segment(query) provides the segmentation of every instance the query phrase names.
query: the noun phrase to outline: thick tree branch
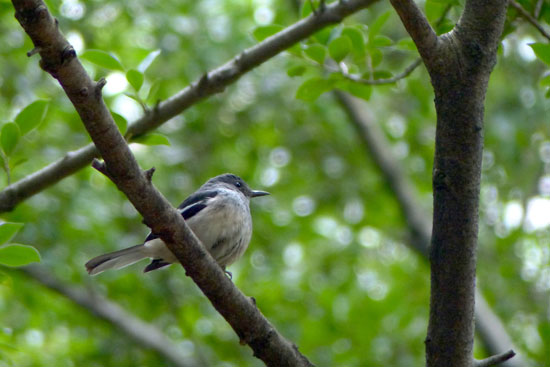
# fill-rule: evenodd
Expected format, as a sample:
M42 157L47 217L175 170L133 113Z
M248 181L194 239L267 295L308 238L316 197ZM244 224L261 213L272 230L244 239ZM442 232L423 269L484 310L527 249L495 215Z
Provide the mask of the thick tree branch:
M223 91L225 87L234 82L247 72L260 65L301 40L305 39L326 26L340 22L343 18L371 5L375 0L349 0L334 3L326 6L325 10L303 19L252 47L245 50L225 64L207 73L187 87L167 100L159 103L155 108L150 110L142 117L130 124L126 137L139 136L161 125L193 105L212 95ZM81 169L89 165L92 159L100 156L92 143L76 151L68 153L65 157L32 174L0 191L0 212L10 211L22 201ZM39 51L38 47L33 50Z
M126 142L118 130L101 97L101 83L94 83L87 74L70 46L57 27L57 23L41 0L13 0L17 18L38 49L41 57L41 66L59 81L81 118L88 132L106 164L107 171L119 189L124 192L135 207L142 215L146 224L151 228L152 232L159 235L182 264L189 275L233 328L241 340L252 348L255 356L269 366L312 366L306 357L299 353L297 347L281 335L260 312L255 303L239 291L205 249L186 224L183 218L155 188L138 165Z
M519 3L514 0L509 0L509 5L513 7L517 10L518 10L519 14L535 27L546 39L550 40L550 33L548 33L542 25L542 24L538 22L536 18L526 11ZM537 3L537 7L538 5L540 3Z
M92 314L110 323L118 328L129 337L144 347L154 350L167 360L172 365L178 367L184 367L199 366L197 362L184 355L176 345L169 339L157 328L132 315L126 311L117 304L102 296L94 292L85 292L79 288L67 285L54 277L50 272L42 270L37 266L30 266L19 269L23 274L30 277L39 283L69 299L79 305Z
M434 57L434 53L438 43L438 37L426 18L422 13L413 0L389 0L401 19L407 31L416 45L421 56L425 63L431 63Z
M409 178L405 175L397 160L389 148L389 143L378 125L367 112L360 100L341 92L335 92L336 97L358 132L360 137L373 160L380 170L387 184L394 193L405 218L410 234L410 241L406 243L425 258L428 259L431 236L431 224L427 213L421 210L422 205L418 202L413 185ZM503 350L510 348L517 350L502 322L488 304L481 292L477 291L476 296L475 312L476 330L479 334L480 338L489 354L496 354ZM527 363L518 355L512 359L502 365L509 367L524 367Z

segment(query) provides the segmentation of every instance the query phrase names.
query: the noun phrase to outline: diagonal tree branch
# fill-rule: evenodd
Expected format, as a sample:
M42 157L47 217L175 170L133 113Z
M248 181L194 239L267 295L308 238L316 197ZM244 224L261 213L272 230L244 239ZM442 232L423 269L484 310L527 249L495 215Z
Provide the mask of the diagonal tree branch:
M542 24L537 21L537 19L524 9L521 4L520 4L514 0L509 0L509 5L513 7L517 10L518 10L519 14L535 27L546 39L550 40L550 33L548 33L542 25ZM541 2L537 2L537 6L538 8L538 4ZM540 7L539 10L540 12Z
M187 87L167 100L160 103L129 126L126 136L129 139L134 136L142 135L164 123L200 101L216 93L222 92L224 88L236 81L247 72L260 65L301 40L305 39L326 26L340 22L343 18L371 5L375 0L349 0L334 3L326 6L324 10L301 20L250 48L243 51L237 56L221 66L207 73ZM61 159L9 186L0 191L0 213L12 210L21 202L83 168L89 165L93 157L99 157L99 153L92 143L80 149L69 153ZM41 49L37 47L34 53Z
M388 148L389 144L383 133L376 123L368 113L360 101L342 92L335 92L335 96L348 116L351 122L358 131L360 139L362 139L365 147L380 170L387 184L394 193L405 218L410 234L410 240L407 244L428 260L431 235L431 225L428 215L421 210L421 205L416 198L414 187L409 178L405 175L397 160ZM510 348L517 350L499 317L495 314L479 290L476 294L475 314L476 329L488 353L493 355ZM507 367L523 367L527 365L520 354L501 365Z
M439 40L435 32L429 23L427 19L422 13L413 0L389 0L401 19L407 31L416 45L421 56L425 63L428 63L432 61L434 57L434 51L438 44Z
M136 342L145 347L154 350L162 356L174 366L179 367L186 367L199 366L198 362L191 359L183 354L174 343L170 340L157 328L132 315L115 303L95 292L86 292L78 288L65 284L46 271L37 266L30 266L19 269L22 273L38 282L42 285L56 292L69 299L94 315L110 323L118 328Z
M216 309L232 327L243 343L249 345L257 358L261 359L268 366L287 366L308 367L312 365L306 357L299 353L298 348L279 333L260 312L253 299L247 297L233 284L191 231L180 214L170 204L152 184L150 173L142 171L123 137L116 126L101 96L101 91L104 81L94 82L90 79L72 48L57 27L57 23L41 0L13 0L17 19L30 37L40 54L42 68L58 80L80 116L85 127L105 162L108 175L142 215L146 224L150 227L153 233L158 234L184 266L186 272L209 299Z

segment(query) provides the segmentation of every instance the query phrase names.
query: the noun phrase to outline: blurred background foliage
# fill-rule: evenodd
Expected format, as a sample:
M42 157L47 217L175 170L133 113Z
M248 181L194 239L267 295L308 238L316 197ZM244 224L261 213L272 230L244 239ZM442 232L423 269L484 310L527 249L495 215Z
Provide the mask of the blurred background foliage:
M396 200L344 112L331 93L320 93L337 87L369 100L364 104L386 135L388 148L417 189L416 196L429 218L431 214L431 176L435 126L432 89L422 65L407 78L385 86L349 85L342 71L369 79L395 76L416 59L417 53L388 2L381 2L335 26L328 28L249 73L222 93L192 107L157 130L166 138L151 139L148 144L131 144L142 168L157 167L154 183L175 206L210 177L227 171L241 175L252 187L273 193L251 203L255 227L251 246L241 261L231 267L235 284L255 300L268 319L318 366L423 366L429 299L429 269L426 261L407 246L408 230ZM527 44L548 42L512 8L487 97L478 266L478 284L531 366L550 366L550 149L549 100L545 97L548 68ZM134 315L160 328L183 352L206 366L261 366L257 361L178 265L143 275L142 264L90 278L82 265L95 255L140 243L148 232L136 211L105 177L88 167L19 205L13 212L1 215L4 221L25 223L15 240L36 247L42 256L41 266L65 283L102 293ZM309 9L291 1L254 0L158 1L51 0L46 2L79 55L94 49L113 54L118 62L92 52L83 61L92 78L106 77L105 98L109 107L130 123L143 114L140 102L151 107L254 44L278 27L290 25ZM0 366L169 366L156 352L142 348L116 328L17 271L3 267L0 289ZM7 162L12 183L90 142L75 111L55 81L38 67L38 57L26 58L33 45L14 18L11 2L0 1L0 123L13 122L20 111L36 100L47 106L42 123L20 137ZM462 10L462 2L428 1L420 4L433 22L445 14L440 31L448 31ZM545 27L550 19L550 5L543 0L539 18ZM532 13L538 1L520 1ZM479 344L475 356L487 355ZM5 169L1 185L8 184ZM331 42L348 33L348 39ZM136 69L128 79L125 72Z

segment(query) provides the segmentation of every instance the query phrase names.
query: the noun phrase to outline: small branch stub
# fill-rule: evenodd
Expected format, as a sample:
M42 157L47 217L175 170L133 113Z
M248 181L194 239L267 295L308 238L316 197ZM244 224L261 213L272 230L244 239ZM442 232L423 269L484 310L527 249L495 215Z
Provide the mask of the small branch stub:
M513 350L509 350L509 351L493 356L487 358L482 360L476 361L474 363L474 367L488 367L497 365L506 361L510 359L516 355L516 354Z
M144 170L144 175L148 182L150 183L152 182L152 178L155 171L156 170L155 167L151 167L151 168L145 171Z
M108 169L105 163L96 158L94 158L92 162L92 167L104 175L111 180L112 180L112 177L108 171Z
M40 48L38 47L36 47L31 50L27 52L27 56L30 57L31 57L36 54L40 52Z
M76 58L76 52L72 45L70 45L70 44L66 46L62 53L62 63L64 63L69 62L75 58Z
M97 98L101 98L101 93L103 88L106 84L107 82L105 78L101 78L96 82L95 89L95 94Z

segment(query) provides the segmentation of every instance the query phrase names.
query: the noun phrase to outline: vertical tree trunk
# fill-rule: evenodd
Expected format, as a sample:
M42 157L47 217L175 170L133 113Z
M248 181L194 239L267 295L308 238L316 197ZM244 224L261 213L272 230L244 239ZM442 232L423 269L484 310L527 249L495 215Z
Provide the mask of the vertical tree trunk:
M432 240L430 252L431 272L431 288L430 319L426 344L427 366L432 367L470 367L473 362L473 353L476 255L478 230L478 216L483 140L484 103L489 77L496 60L496 53L505 17L506 0L483 1L485 2L468 1L463 15L453 32L438 38L437 58L431 58L429 69L435 93L435 105L437 113L436 143L433 173L434 207Z

